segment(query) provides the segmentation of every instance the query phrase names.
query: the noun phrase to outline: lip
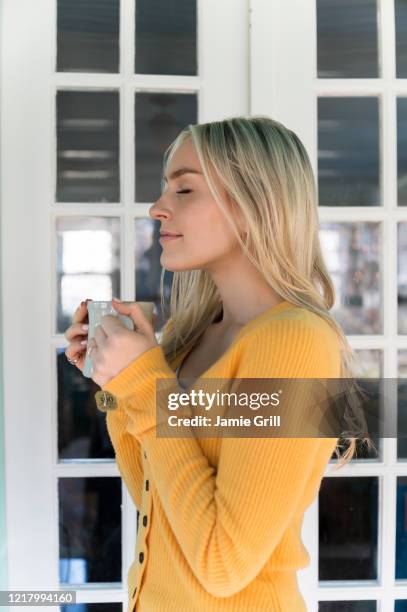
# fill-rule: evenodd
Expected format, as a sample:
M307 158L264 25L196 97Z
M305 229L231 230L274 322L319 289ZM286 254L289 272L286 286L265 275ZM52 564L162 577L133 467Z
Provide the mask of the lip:
M179 232L169 231L171 230L164 230L162 227L160 230L160 234L161 236L165 235L174 236L180 236L182 235L177 233Z
M182 237L182 235L175 235L177 236L169 235L162 235L159 240L160 243L163 242L174 240L175 240Z

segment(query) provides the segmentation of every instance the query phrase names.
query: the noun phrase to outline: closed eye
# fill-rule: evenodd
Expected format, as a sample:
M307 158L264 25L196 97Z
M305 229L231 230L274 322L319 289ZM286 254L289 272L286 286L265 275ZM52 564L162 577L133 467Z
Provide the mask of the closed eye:
M192 191L190 190L182 190L180 191L175 192L178 194L184 194L189 193Z

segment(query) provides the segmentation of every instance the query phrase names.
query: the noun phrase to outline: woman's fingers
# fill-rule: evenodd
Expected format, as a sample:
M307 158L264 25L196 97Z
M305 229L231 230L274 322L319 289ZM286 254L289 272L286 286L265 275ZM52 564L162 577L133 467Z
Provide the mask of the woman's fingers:
M65 336L68 341L71 341L80 336L86 335L87 337L88 331L88 324L80 323L75 323L77 324L73 324L65 331Z
M87 307L87 303L85 302L81 302L81 303L75 312L73 316L72 322L73 324L81 322L87 317L88 313Z
M65 351L65 355L71 360L75 360L76 361L73 365L77 366L82 372L86 355L87 345L82 345L80 341L76 341L71 343L70 344Z
M71 360L77 360L75 364L80 370L83 370L87 347L88 323L88 317L87 302L91 300L87 300L81 303L73 315L72 323L69 328L65 331L65 337L70 343L65 351L65 355Z
M82 328L82 325L88 325L88 313L87 306L86 302L82 302L75 312L73 316L72 323L68 329L64 333L65 338L69 341L73 340L76 336L86 334L88 330Z

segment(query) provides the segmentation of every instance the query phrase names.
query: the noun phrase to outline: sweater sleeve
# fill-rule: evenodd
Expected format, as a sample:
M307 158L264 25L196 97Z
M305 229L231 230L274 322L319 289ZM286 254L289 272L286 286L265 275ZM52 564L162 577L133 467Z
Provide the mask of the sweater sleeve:
M167 366L159 347L155 347L142 355L102 388L128 399L125 408L129 416L129 431L140 439L147 454L153 481L170 524L193 573L208 593L216 597L228 597L243 589L258 573L276 548L301 501L321 443L319 438L223 438L217 469L209 463L195 437L161 438L155 436L155 378L169 378L179 393L174 372ZM315 326L294 319L267 323L241 339L234 347L239 357L236 378L285 377L299 378L314 377L335 377L339 374L326 357L327 337Z
M115 452L116 462L122 478L126 486L137 509L141 508L141 501L143 481L143 468L141 458L141 446L139 441L128 432L127 428L129 417L123 407L125 400L119 400L117 409L107 411L106 416L106 424L109 436Z

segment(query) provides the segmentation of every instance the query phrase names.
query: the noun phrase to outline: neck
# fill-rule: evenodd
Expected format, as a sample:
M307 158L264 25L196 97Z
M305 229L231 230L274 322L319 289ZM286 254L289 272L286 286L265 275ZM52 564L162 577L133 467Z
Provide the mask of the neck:
M280 303L283 299L268 285L260 273L247 258L234 258L234 262L227 265L217 266L216 270L210 271L211 277L218 289L222 302L223 312L214 323L223 329L242 326L269 308Z

